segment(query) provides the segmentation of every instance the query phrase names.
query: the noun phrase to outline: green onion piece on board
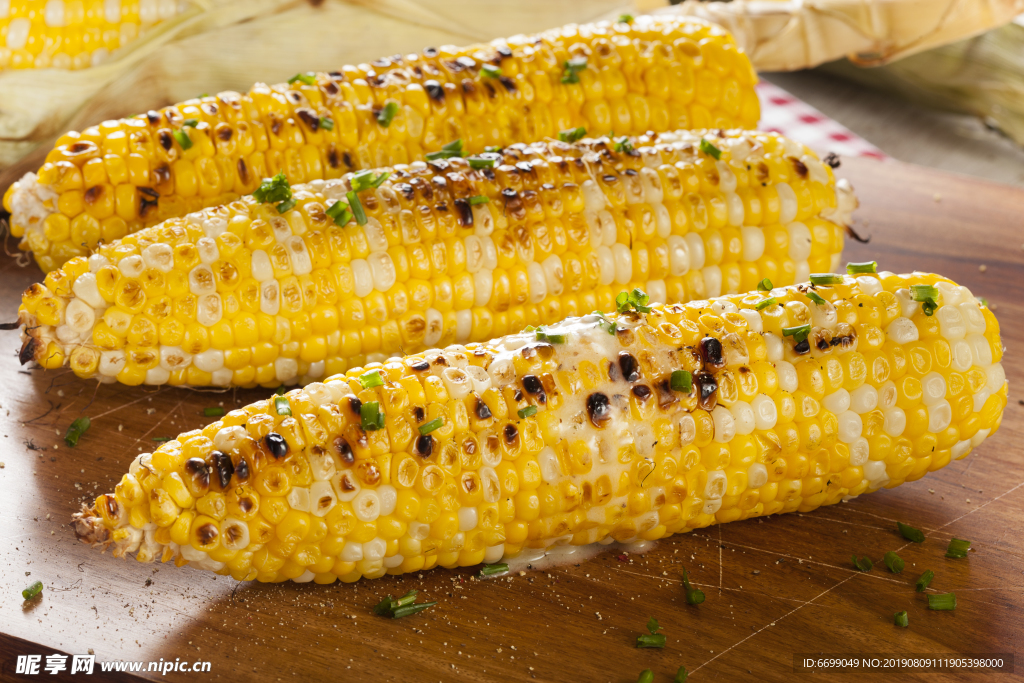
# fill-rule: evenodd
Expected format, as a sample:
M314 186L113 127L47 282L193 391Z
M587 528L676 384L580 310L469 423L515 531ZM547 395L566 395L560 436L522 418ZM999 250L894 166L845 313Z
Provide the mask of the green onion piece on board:
M65 443L70 447L76 447L80 438L91 426L91 421L89 417L84 416L74 420L68 428L64 437Z
M480 577L483 578L493 577L505 575L509 572L509 567L507 563L497 563L493 564L485 565L481 568Z
M43 586L42 582L37 580L22 591L23 599L26 600L32 599L43 591Z
M204 417L217 417L225 415L225 409L222 407L206 407L203 412Z
M883 560L887 568L893 573L901 573L905 567L905 563L894 551L889 551L885 553Z
M901 627L906 628L909 624L908 614L906 611L896 612L894 616L894 621L895 625Z
M943 594L928 594L928 606L930 610L949 611L956 610L956 598L954 593L947 593Z
M865 572L869 571L874 567L872 562L866 555L858 559L855 554L852 558L854 566L858 571Z
M901 522L896 522L900 533L904 539L917 543L923 543L925 539L923 532L915 528Z
M651 669L647 669L642 671L640 675L637 680L637 683L654 683L654 674Z
M919 578L915 584L916 592L924 592L934 578L934 572L930 570L926 570Z
M680 666L673 680L673 683L685 683L687 679L688 674L686 669L684 666Z
M967 552L971 545L971 541L953 538L950 542L945 555L946 557L956 559L962 559L967 557Z

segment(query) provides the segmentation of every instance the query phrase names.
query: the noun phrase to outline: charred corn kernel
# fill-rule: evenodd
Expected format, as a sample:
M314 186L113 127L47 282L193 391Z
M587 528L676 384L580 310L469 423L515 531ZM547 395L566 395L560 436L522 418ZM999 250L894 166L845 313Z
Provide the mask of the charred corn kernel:
M765 166L764 182L792 190L772 173L766 158L791 153L809 178L842 195L831 218L845 223L852 199L832 183L829 170L806 149L777 135L737 131L721 136L713 132L676 132L632 139L637 153L616 152L609 138L590 139L570 145L556 142L506 146L501 168L527 165L539 172L508 174L471 168L466 159L454 158L393 172L379 187L361 192L367 223L339 226L324 213L346 191L352 176L293 188L297 205L281 215L274 204L259 204L251 197L166 222L101 246L90 261L96 273L82 271L82 260L50 276L53 291L26 290L20 315L27 332L22 357L56 365L69 359L76 374L151 384L276 385L319 380L334 370L385 360L389 355L484 339L601 308L610 309L619 290L641 287L656 301L699 298L737 291L741 281L730 274L731 264L748 263L759 281L771 268L765 258L790 264L777 286L810 272L809 228L796 220L796 191L785 192L778 224L761 225L738 198L736 168ZM710 330L739 335L748 323L738 313L695 318L700 331L665 325L650 339L691 343L694 335ZM810 320L807 298L766 314L764 328L775 331ZM749 399L757 387L753 377L734 375L721 386L722 400ZM552 227L545 211L534 212L537 195L558 195L561 215ZM224 229L232 224L266 231L267 241L244 241ZM706 228L707 206L720 199L728 227ZM446 402L435 391L453 391L440 376L423 385L429 401ZM128 343L139 350L124 370L112 360ZM719 161L699 150L701 139L721 150ZM420 197L412 188L421 182L435 188L430 199ZM387 225L399 225L401 246L389 242ZM75 355L83 347L100 352L99 363ZM587 365L579 375L584 384L601 380ZM550 163L555 157L587 159L584 165ZM397 249L407 250L409 266L396 267ZM782 244L781 255L765 256L770 245ZM641 418L653 403L642 402L635 409ZM432 232L416 224L429 216ZM809 393L819 399L824 379ZM446 180L456 172L459 184Z
M629 25L603 23L554 29L541 34L400 58L392 57L278 86L256 85L245 95L224 92L60 137L42 169L21 178L4 197L4 206L12 215L12 231L48 270L112 237L99 224L116 213L117 229L134 230L208 206L228 203L256 189L263 177L283 172L293 184L340 177L346 170L409 163L459 138L470 155L521 141L556 137L560 130L582 126L595 133L635 134L681 128L754 128L759 117L753 67L727 33L700 20L664 15L639 17ZM800 206L801 221L835 202L822 175L798 182L786 199L802 198L809 206ZM0 70L3 66L5 24L8 43L23 44L39 21L0 19ZM698 52L679 47L693 42L728 50L735 58L716 69ZM453 224L449 216L406 218L401 225L418 224L428 231ZM406 101L387 127L376 116L386 101ZM687 74L678 92L669 87L665 72ZM32 9L37 18L65 7L79 4L50 0L45 13ZM499 64L503 74L495 80L482 68L486 62ZM469 297L468 277L457 282L456 296ZM48 223L46 216L59 213L70 222L70 235L64 222ZM567 70L569 59L586 59L586 69ZM49 60L50 49L36 55L20 49L14 53ZM72 57L61 51L53 59L88 59L84 52ZM32 41L32 50L42 49L43 40ZM80 215L92 220L75 228ZM639 58L638 54L659 56L658 61ZM535 218L543 213L539 205L531 212ZM39 4L14 0L13 5Z
M543 339L533 332L424 352L384 364L370 364L284 394L284 402L303 415L306 432L324 436L293 444L281 434L296 425L264 400L205 430L180 436L188 461L140 455L113 495L102 496L73 522L80 539L149 561L157 557L222 572L238 553L252 552L258 581L345 579L497 561L523 551L539 552L557 541L577 544L648 539L748 517L807 510L917 478L964 456L998 428L1007 395L1005 375L990 346L1001 343L991 315L968 290L936 275L882 273L815 287L822 303L807 302L805 285L773 289L777 303L759 311L756 292L684 304L653 304L650 311L584 315L545 327ZM915 361L932 369L914 380L913 392L886 375L875 377L859 369L883 359L932 353L936 346L921 343L923 329L950 347L949 363ZM847 301L882 301L891 295L904 302L885 326L883 345L868 362L856 333L860 307L844 306ZM807 316L806 338L768 331L774 307ZM909 293L914 285L933 285L939 293L933 316L923 316ZM416 427L410 444L370 443L400 422ZM238 518L250 480L262 495L247 506L260 512L247 523ZM138 544L148 519L171 532L143 548ZM368 430L362 407L377 402L385 428ZM671 387L680 363L692 374L689 393ZM727 401L723 387L731 381L751 385ZM501 418L485 399L512 405ZM148 515L126 512L130 502L141 508L148 495ZM969 402L954 409L949 397L961 395ZM196 511L180 507L194 494ZM460 409L475 414L473 419L458 418Z

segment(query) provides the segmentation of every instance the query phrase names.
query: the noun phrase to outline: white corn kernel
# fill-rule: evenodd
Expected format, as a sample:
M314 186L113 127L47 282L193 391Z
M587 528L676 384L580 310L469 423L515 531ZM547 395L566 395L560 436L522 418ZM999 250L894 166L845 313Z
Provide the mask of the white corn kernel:
M747 482L748 488L755 489L765 485L768 479L768 472L766 466L760 463L754 463L747 468Z
M736 401L728 409L733 418L735 431L736 434L743 435L750 434L756 428L756 417L750 403L742 401Z
M887 409L883 413L883 431L890 436L895 437L899 437L905 429L906 425L906 416L904 411L897 407L892 407Z
M874 387L869 384L864 384L850 393L850 409L859 414L863 414L871 411L876 408L879 399L878 392Z
M712 412L712 416L714 425L714 440L719 443L729 443L736 436L736 424L731 412L722 405L718 405Z
M216 283L212 271L209 266L202 264L192 269L189 273L188 278L189 286L191 293L197 296L216 293Z
M310 512L310 492L308 488L302 487L292 487L287 494L286 499L290 507L294 510L302 512Z
M838 415L850 409L851 401L851 394L846 390L842 388L824 397L822 403L826 410Z
M933 313L940 324L940 334L948 340L963 339L967 333L967 326L958 308L953 306L941 306Z
M312 260L307 248L306 244L302 237L298 235L294 235L286 240L284 244L288 252L292 270L292 274L298 276L306 275L313 271Z
M373 282L373 287L383 293L389 291L396 281L397 275L393 260L387 252L378 252L369 254L366 261L369 265Z
M773 429L777 422L778 416L776 404L771 398L764 394L758 394L751 402L751 406L754 416L756 429L761 430Z
M852 411L848 410L836 416L838 419L838 436L840 440L845 443L851 443L862 435L863 427L863 423L860 415Z
M908 317L898 317L891 322L885 330L886 336L890 338L897 344L902 346L919 340L919 333L915 324Z
M615 280L615 260L611 250L608 246L601 246L594 251L597 260L599 277L599 284L603 286L611 285Z
M314 481L309 488L309 499L310 511L314 516L321 517L326 516L333 508L337 501L335 493L330 482L322 481Z
M765 249L765 238L763 229L759 227L742 227L741 232L742 252L741 257L743 261L750 262L756 261L762 257Z
M543 268L548 296L560 296L563 291L563 284L564 276L562 262L558 255L551 255L541 263Z
M850 465L858 467L862 466L869 461L870 449L869 443L865 437L861 436L848 443L848 447L850 454Z
M196 355L192 356L193 364L200 370L211 373L221 369L224 365L224 354L222 350L214 349L209 349Z
M223 312L221 299L219 294L215 293L199 297L197 304L196 319L199 324L208 328L221 321Z
M447 367L441 373L441 377L446 387L450 397L455 400L459 400L469 395L473 387L473 383L467 372L459 368Z
M138 278L143 272L145 268L145 264L141 256L137 255L132 255L124 258L118 263L118 269L124 277L131 278Z
M219 250L216 241L210 237L205 236L196 241L196 246L202 264L210 265L219 259Z
M472 507L460 507L457 514L459 525L459 529L461 532L470 531L476 528L478 521L478 513L476 508Z
M108 377L115 377L124 367L126 363L126 356L124 350L115 350L113 351L105 351L101 352L98 370L101 375Z
M952 411L951 406L948 401L943 399L927 407L929 422L928 428L930 432L935 433L943 432L949 426L952 420Z
M187 368L192 363L192 355L183 351L180 347L170 346L160 346L160 366L169 372L173 372Z
M527 271L529 290L529 297L528 301L533 304L540 303L547 295L547 285L543 267L534 260L527 265Z
M966 341L969 345L971 349L973 360L973 364L984 368L992 364L993 359L991 347L986 337L980 334L971 334L967 336Z
M782 390L793 394L798 388L798 376L795 367L787 361L781 360L776 362L776 372L778 377L779 387Z
M971 300L958 304L957 308L965 325L966 333L971 334L983 333L986 328L985 318L977 302L972 298Z
M174 268L173 254L173 250L170 245L162 243L158 243L147 246L142 252L142 257L147 268L152 268L164 273L170 272Z
M361 299L366 297L374 289L374 282L372 272L370 267L366 260L362 259L353 259L350 264L354 282L355 296Z
M684 447L688 446L695 440L696 430L695 420L691 414L687 413L678 420L678 427L680 438L680 445Z
M260 294L260 307L261 313L273 316L277 315L280 309L280 288L278 283L274 278L261 283Z
M358 519L363 522L371 522L376 520L380 515L381 505L380 498L374 490L370 489L363 489L356 495L352 501L353 512Z
M705 500L720 500L726 491L728 483L727 476L722 470L715 470L708 473L704 494Z
M812 239L811 233L805 224L798 222L789 222L786 226L789 237L788 254L791 259L798 262L805 261L811 255ZM797 279L797 284L803 280ZM780 222L785 223L780 217ZM784 186L788 189L788 185Z
M780 202L780 213L778 222L783 225L791 224L795 220L798 209L798 202L794 191L791 186L785 183L778 183L774 186L777 192ZM808 254L810 246L809 247L810 236L808 231Z
M676 235L671 235L666 239L669 255L669 262L670 272L672 276L677 277L684 275L689 271L690 267L689 247L687 242L682 236Z
M722 293L722 275L720 267L716 265L705 266L701 271L704 282L707 297L719 297Z
M942 375L933 371L921 378L922 394L922 401L925 406L930 406L944 400L946 392L946 384Z

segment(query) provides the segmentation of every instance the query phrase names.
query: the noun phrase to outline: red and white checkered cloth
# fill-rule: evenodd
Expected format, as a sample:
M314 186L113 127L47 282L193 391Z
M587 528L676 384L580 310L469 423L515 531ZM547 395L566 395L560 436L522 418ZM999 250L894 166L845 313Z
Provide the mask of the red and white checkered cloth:
M821 155L833 152L841 156L866 156L882 159L888 158L881 150L808 104L772 83L763 80L756 86L761 102L761 114L760 129L779 133L809 146Z

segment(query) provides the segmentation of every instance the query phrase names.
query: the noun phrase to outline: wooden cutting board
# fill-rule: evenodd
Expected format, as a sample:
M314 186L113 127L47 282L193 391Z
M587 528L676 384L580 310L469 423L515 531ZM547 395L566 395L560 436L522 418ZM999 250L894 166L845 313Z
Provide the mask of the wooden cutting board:
M440 570L349 585L239 583L207 572L119 560L79 544L67 522L82 500L110 491L136 453L154 448L153 439L203 425L202 408L221 405L229 409L265 396L259 391L218 393L105 386L18 365L16 332L1 333L7 353L0 360L0 637L0 681L33 680L14 675L16 654L95 653L97 661L209 660L210 674L141 674L152 680L293 681L315 680L448 681L633 681L648 667L666 682L684 665L694 680L788 679L853 680L864 673L794 673L794 653L909 655L919 653L968 654L1017 653L1024 641L1024 537L1024 463L1020 445L1024 437L1024 321L1024 191L898 163L850 159L838 171L856 187L862 203L855 227L871 244L847 243L849 261L877 260L891 271L929 270L944 273L994 302L1008 350L1004 363L1012 389L1000 432L967 458L916 482L817 511L727 524L664 540L644 556L607 553L591 561L504 580L474 581L475 570ZM393 621L373 616L370 608L387 594L401 594L414 587L438 606L417 616ZM0 318L13 320L22 289L39 277L35 267L19 268L7 257L0 266ZM934 589L957 594L956 612L929 611L913 583L925 568L935 571ZM635 649L635 639L652 615L658 619L669 642L664 650ZM90 415L93 427L73 450L60 438L73 418ZM708 598L700 607L687 606L680 580L684 567ZM896 532L896 519L926 530L924 545L907 544ZM968 560L942 557L953 535L974 542ZM899 550L907 570L893 576L880 561L887 550ZM24 605L19 591L38 578L46 586L41 598ZM868 554L877 566L869 573L854 572L850 557ZM902 674L913 680L959 680L956 673ZM894 628L893 612L908 611L910 628Z

